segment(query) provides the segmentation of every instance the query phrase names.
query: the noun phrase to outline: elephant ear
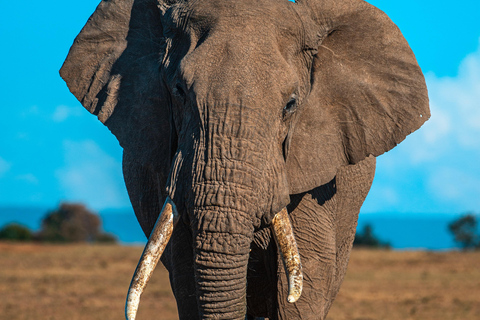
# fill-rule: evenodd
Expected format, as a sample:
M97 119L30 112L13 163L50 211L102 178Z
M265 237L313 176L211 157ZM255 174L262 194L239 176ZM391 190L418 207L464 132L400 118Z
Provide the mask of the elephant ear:
M146 184L145 190L154 190L158 187L152 179L148 180L135 172L143 172L147 169L157 174L159 182L164 189L170 164L175 136L171 126L169 99L160 77L160 65L165 49L159 4L157 0L104 0L99 5L75 40L60 71L70 90L88 111L98 116L99 120L107 126L117 138L124 151L124 158L131 159L124 163L124 168L129 174L125 176L128 192L139 184ZM132 202L136 199L141 199L143 195L134 195L130 194Z
M319 38L318 51L314 56L311 79L311 91L299 112L288 146L287 167L291 194L308 191L329 181L335 176L340 166L357 163L370 155L378 156L392 148L405 139L407 135L418 129L430 116L427 90L424 77L412 51L396 25L379 9L361 0L306 0L295 5L305 6L312 12L315 22L316 33Z

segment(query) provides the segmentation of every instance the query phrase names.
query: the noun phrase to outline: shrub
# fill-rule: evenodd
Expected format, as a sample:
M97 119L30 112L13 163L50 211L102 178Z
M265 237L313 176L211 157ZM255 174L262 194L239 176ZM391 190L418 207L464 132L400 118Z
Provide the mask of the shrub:
M453 234L454 240L463 250L480 249L480 238L477 232L477 226L478 224L476 216L472 213L467 213L456 220L450 223L448 226L449 231Z
M107 233L100 233L95 240L96 242L101 243L116 243L117 241L116 235L115 237L114 235Z
M389 243L387 243L383 242L376 237L373 232L373 228L370 224L366 224L360 233L358 232L356 233L353 245L355 246L362 247L385 248L389 249L391 247Z
M43 220L40 232L36 236L40 241L53 242L116 242L116 238L112 235L105 234L100 231L101 223L100 218L94 213L88 210L83 204L69 203L62 203L57 210L49 212Z
M29 228L26 227L16 223L12 223L5 226L1 229L0 230L0 240L17 241L30 241L33 239L33 235Z

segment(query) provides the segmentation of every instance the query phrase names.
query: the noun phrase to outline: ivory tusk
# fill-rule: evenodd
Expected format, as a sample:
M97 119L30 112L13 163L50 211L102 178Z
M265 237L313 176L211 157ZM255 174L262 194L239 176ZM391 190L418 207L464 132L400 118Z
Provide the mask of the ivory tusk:
M289 289L288 302L293 303L297 301L301 296L303 285L303 280L302 267L297 245L295 240L291 223L289 218L287 209L285 208L275 215L272 221L271 227L273 232L276 243L280 250L285 269L289 280Z
M137 266L130 285L127 297L125 311L126 319L131 320L135 319L139 304L141 295L153 272L172 234L173 230L179 219L179 216L175 205L171 199L168 196L147 243Z

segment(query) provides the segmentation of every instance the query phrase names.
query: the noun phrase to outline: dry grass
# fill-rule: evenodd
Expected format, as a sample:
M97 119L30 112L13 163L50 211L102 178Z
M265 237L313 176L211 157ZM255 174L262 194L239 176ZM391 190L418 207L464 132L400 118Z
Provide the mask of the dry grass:
M77 245L73 246L45 245L24 245L0 243L0 319L73 319L122 319L125 298L130 279L142 249L137 247ZM328 320L385 320L480 319L480 253L443 253L354 250L346 279L329 315ZM175 302L168 283L168 275L161 265L152 278L142 299L138 319L177 319Z
M332 320L433 320L444 319L473 320L480 319L480 252L463 253L459 252L450 252L438 253L418 251L403 252L364 250L354 250L350 262L346 278L327 319Z
M65 246L57 245L22 245L0 244L0 319L21 320L63 319L74 320L84 319L93 320L124 319L124 305L127 291L134 270L142 251L140 247L104 246L72 245ZM160 265L144 295L138 317L140 319L178 319L175 301L171 292L166 270Z

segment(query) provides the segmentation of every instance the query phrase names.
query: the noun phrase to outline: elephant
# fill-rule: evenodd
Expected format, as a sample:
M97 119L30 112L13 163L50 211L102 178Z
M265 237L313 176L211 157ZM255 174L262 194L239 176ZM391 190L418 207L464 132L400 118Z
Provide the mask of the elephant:
M359 212L374 178L376 157L390 150L421 126L430 116L428 97L424 76L411 49L398 28L382 11L362 0L186 0L102 0L74 42L60 71L72 94L114 134L123 150L123 174L129 197L138 221L149 240L135 272L127 297L126 318L134 320L142 291L159 260L166 266L180 319L325 319L346 273Z

